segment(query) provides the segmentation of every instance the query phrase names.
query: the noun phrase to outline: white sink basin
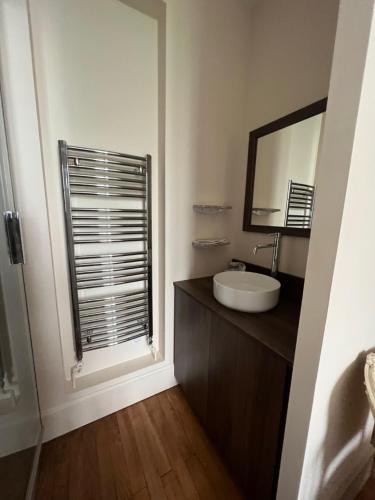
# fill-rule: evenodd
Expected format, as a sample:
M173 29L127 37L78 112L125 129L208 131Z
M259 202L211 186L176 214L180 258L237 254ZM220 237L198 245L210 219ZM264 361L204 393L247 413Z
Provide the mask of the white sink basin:
M273 308L278 304L281 285L279 281L271 277L257 273L234 271L227 271L215 275L213 279L214 281L214 297L222 304L233 309L246 312L263 312Z

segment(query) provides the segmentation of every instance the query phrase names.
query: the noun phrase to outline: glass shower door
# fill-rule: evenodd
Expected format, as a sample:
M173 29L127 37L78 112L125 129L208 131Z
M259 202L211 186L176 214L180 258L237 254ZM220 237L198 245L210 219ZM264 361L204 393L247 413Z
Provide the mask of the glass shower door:
M5 500L14 500L31 498L31 490L35 473L41 433L41 425L37 393L23 277L22 264L12 264L12 244L14 253L21 250L16 238L12 241L14 217L16 209L13 197L3 117L0 103L0 499ZM4 215L6 211L8 214L9 224L7 232Z

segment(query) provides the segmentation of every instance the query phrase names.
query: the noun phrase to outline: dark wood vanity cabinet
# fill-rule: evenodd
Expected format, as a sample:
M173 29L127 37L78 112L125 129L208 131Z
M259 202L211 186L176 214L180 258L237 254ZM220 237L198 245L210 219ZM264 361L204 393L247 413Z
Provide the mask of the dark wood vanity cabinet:
M291 373L291 364L281 356L276 353L223 317L219 313L176 286L175 291L175 376L182 388L191 407L201 422L229 469L248 498L254 500L267 500L275 497Z
M201 422L205 425L207 416L208 377L209 349L212 316L209 310L197 302L186 296L181 291L182 296L180 301L180 292L176 290L175 311L175 338L174 347L175 375L179 383L182 387L190 405Z

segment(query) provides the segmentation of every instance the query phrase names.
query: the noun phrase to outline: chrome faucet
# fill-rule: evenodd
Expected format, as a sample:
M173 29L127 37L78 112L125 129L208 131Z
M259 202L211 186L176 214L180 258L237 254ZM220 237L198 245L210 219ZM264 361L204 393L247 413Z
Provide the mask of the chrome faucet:
M280 244L281 234L277 232L277 233L268 234L269 237L273 237L273 243L265 244L259 244L254 247L253 250L254 255L256 255L259 249L269 248L273 248L272 261L270 270L271 272L271 276L276 276L278 271L279 255Z

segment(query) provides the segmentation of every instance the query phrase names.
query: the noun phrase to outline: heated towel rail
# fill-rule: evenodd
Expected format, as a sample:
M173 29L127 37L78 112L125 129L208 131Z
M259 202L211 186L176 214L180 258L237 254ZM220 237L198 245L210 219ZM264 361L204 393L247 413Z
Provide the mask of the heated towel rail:
M60 139L59 148L62 175L66 233L70 279L76 356L80 362L85 352L119 344L144 336L151 345L153 335L152 312L152 230L151 207L151 156L136 156L103 150L72 146Z
M291 180L289 180L288 188L287 203L285 221L285 227L304 228L311 228L312 217L313 215L314 201L315 187L307 184L298 183Z

